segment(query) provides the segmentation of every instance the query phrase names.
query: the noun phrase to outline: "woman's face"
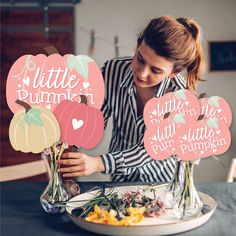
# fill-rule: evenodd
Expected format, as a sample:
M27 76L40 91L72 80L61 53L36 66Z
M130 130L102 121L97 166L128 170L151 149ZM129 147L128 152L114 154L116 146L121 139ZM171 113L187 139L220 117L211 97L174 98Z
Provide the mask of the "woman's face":
M132 69L134 77L134 82L136 86L143 88L151 87L155 86L168 76L172 77L176 75L172 72L174 64L163 57L160 56L156 54L154 50L153 50L146 44L144 40L143 40L141 44L137 47L136 51L132 61Z

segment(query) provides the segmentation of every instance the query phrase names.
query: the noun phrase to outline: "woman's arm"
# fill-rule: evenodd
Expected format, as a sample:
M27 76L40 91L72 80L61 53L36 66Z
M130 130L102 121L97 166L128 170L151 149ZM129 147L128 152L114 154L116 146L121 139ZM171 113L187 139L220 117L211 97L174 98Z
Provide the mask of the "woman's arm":
M110 174L125 175L131 174L136 168L141 167L146 164L152 160L148 155L145 149L142 145L136 145L132 147L132 148L117 152L110 153L99 156L94 157L83 153L77 152L69 152L62 155L62 159L57 161L57 163L63 166L57 171L64 173L63 176L66 177L87 176L97 172L102 172L106 174Z
M69 152L63 155L63 159L57 162L65 166L59 170L63 175L65 177L70 177L87 176L97 172L101 172L107 174L114 174L118 176L130 175L131 174L138 170L140 177L143 181L155 181L166 182L170 181L175 168L175 162L172 158L168 160L161 161L157 161L150 158L145 149L142 145L136 145L131 148L118 152L110 153L95 157L89 156L85 154L77 152L78 153Z
M57 161L58 165L59 164L64 166L57 171L63 173L64 178L65 177L70 177L87 176L97 172L101 172L105 171L104 165L102 160L100 156L94 157L90 156L83 153L77 152L69 152L62 155L62 159Z

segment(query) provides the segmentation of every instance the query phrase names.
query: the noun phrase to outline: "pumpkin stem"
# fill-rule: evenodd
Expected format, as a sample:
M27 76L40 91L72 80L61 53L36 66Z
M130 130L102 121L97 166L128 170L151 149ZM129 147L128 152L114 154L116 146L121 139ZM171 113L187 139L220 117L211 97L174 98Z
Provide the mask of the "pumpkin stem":
M83 104L87 105L87 97L84 95L80 95L81 100L80 103L85 103Z
M43 49L47 52L48 56L52 55L53 54L59 54L59 52L56 48L56 47L52 45L47 47L46 47Z
M168 112L164 114L164 119L168 118L170 116L170 112Z
M206 93L201 93L198 98L199 99L204 98L206 95Z
M198 120L197 118L198 121L203 119L205 115L203 114L204 115L199 115Z
M31 106L25 102L18 99L15 101L15 102L20 105L24 107L26 111L26 114L31 108Z

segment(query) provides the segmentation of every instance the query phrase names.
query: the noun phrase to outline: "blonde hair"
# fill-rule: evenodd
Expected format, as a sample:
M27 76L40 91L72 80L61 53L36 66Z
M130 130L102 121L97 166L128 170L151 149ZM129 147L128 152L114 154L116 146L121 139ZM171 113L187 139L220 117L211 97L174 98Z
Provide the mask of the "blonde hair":
M204 69L205 63L202 47L202 32L200 27L194 20L185 18L179 18L175 19L169 16L163 16L152 20L145 29L138 37L138 44L139 46L144 39L147 45L151 48L159 55L164 57L168 60L172 61L174 64L173 72L178 73L186 69L187 71L187 89L194 91L196 90L196 84L198 80L202 80L202 74Z

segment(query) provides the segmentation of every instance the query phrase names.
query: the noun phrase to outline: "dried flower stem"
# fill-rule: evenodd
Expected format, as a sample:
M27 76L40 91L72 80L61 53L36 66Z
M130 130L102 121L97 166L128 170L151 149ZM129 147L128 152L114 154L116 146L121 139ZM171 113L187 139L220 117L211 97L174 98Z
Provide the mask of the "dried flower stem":
M49 149L50 160L53 161L53 155L52 157L51 146Z
M54 154L52 162L53 160L53 169L54 167L53 176L53 197L55 197L56 193L56 188L57 180L58 172L57 174L58 164L56 162L58 159L59 161L64 150L65 145L63 141L62 144L61 143L59 154L58 153L57 147L55 142L54 146L53 144ZM51 151L50 152L51 154Z

